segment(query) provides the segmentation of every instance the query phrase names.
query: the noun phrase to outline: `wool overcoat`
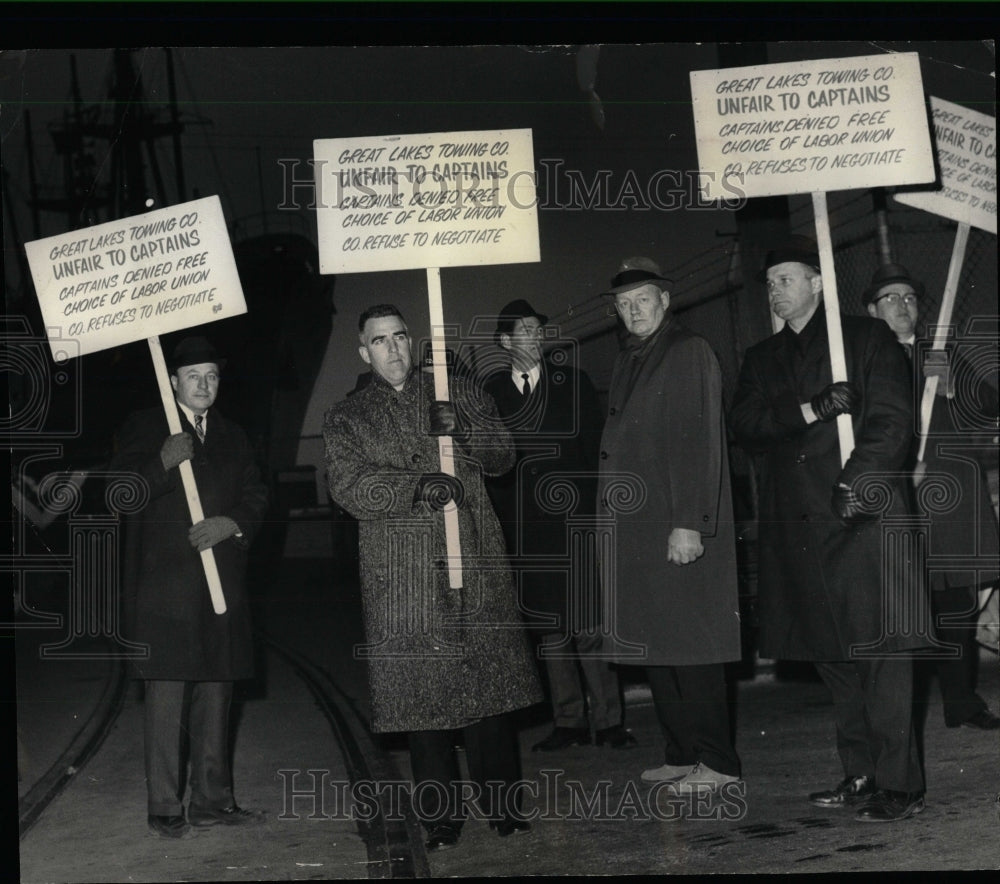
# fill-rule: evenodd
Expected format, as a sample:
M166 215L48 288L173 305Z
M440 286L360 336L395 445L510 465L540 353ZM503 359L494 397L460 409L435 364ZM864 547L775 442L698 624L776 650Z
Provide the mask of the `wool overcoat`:
M191 462L205 517L228 516L237 524L244 537L232 537L212 547L228 609L222 615L214 613L200 554L187 539L191 520L178 468L164 470L159 451L170 433L162 407L133 414L120 428L111 470L138 473L148 489L149 500L141 510L126 517L123 572L125 629L128 638L149 645L149 659L134 661L134 677L153 680L220 681L243 679L253 676L253 652L250 615L245 586L247 550L267 510L268 495L244 431L214 408L208 412L206 437L203 444L184 414L180 413L182 429L192 437L195 453Z
M669 312L658 330L644 340L631 338L615 361L600 451L599 512L613 517L613 560L602 563L604 606L605 649L614 660L641 665L701 665L737 660L741 657L735 539L719 364L707 341L683 328ZM705 553L693 563L679 565L668 562L668 538L674 527L699 531Z
M329 489L332 499L360 521L361 590L367 644L358 651L368 662L373 732L458 729L485 717L532 705L543 697L519 613L501 529L483 485L483 473L494 475L509 470L515 461L512 440L499 423L494 403L460 379L451 379L451 397L471 442L456 446L454 467L465 492L458 513L462 560L462 588L449 587L444 515L414 498L420 476L440 471L438 438L429 434L429 410L434 397L430 375L415 370L398 392L380 377L326 413L324 433Z
M935 396L924 458L926 465L925 479L913 492L917 512L928 518L928 576L931 589L989 586L998 579L998 571L992 563L1000 553L1000 531L988 488L987 473L991 458L995 466L998 401L996 388L989 384L975 363L995 358L995 343L948 349L953 379L951 396ZM931 342L918 340L917 354L913 360L914 404L919 412L925 377L920 365ZM910 462L915 463L919 447L919 436L914 439ZM934 564L941 557L952 558L952 567Z
M496 403L499 414L514 439L518 459L514 469L487 482L487 488L501 522L510 555L520 573L521 605L526 622L540 632L574 632L593 627L598 618L599 599L595 587L593 561L579 541L583 526L570 539L571 519L594 515L602 415L596 392L587 374L572 365L555 363L543 361L537 385L526 399L514 384L509 366L487 377L483 387Z
M822 303L798 336L788 326L747 350L729 419L737 441L750 453L759 453L759 533L758 570L759 652L764 657L794 660L830 661L851 659L852 648L885 653L928 646L929 615L924 581L902 561L910 542L889 517L906 515L906 461L913 430L911 379L904 352L883 321L843 314L841 318L848 379L860 393L860 407L852 419L855 447L843 468L835 421L806 424L800 406L832 382L826 318ZM839 481L860 491L870 479L874 509L882 515L851 527L839 522L831 508L832 489Z

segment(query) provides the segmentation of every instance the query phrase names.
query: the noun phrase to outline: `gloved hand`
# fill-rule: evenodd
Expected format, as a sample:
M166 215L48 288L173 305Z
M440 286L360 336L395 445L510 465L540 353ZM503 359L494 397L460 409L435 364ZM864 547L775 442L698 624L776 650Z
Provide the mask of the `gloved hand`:
M419 479L415 490L414 503L423 502L436 511L441 511L452 500L460 507L464 499L464 487L459 479L444 472L422 474Z
M874 519L877 514L865 509L862 503L853 490L839 483L833 487L831 503L831 508L834 514L843 524L850 526Z
M226 516L216 516L207 518L191 526L188 537L191 544L199 552L212 547L218 543L238 533L239 528L235 521Z
M164 442L160 452L161 461L165 470L178 466L182 461L192 459L194 452L192 437L186 433L182 432L169 436Z
M950 393L951 378L950 361L948 352L944 350L930 350L925 353L923 367L924 377L929 378L935 376L939 378L935 395L946 396Z
M430 407L430 435L439 436L447 435L457 440L465 441L467 434L459 419L454 405L451 401L443 400L435 400Z
M831 384L811 398L810 403L812 409L818 420L825 422L832 420L839 414L853 414L857 410L860 398L855 387L848 382L837 382Z

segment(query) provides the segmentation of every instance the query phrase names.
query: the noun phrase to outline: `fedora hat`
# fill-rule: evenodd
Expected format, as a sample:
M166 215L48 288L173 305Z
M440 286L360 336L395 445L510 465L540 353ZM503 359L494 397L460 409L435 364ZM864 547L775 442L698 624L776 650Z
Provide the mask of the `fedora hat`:
M817 247L814 240L805 236L797 235L789 238L787 242L767 252L763 266L758 275L759 281L766 282L766 273L772 267L784 263L793 262L807 265L819 271L820 267L820 261Z
M924 285L912 277L906 267L900 264L892 263L886 263L877 268L868 287L863 294L863 301L865 305L873 304L879 292L885 286L897 283L903 283L909 285L920 298L924 293Z
M227 361L220 357L215 348L204 336L191 336L181 340L172 351L169 363L171 374L183 366L207 363L214 363L221 372Z
M529 317L534 317L538 319L541 325L545 325L548 320L547 316L538 312L524 299L515 299L504 306L497 319L497 323L494 335L494 340L498 345L501 334L511 334L517 320Z
M658 264L646 257L632 257L624 259L621 263L609 289L601 294L611 296L632 290L648 284L654 284L663 291L669 293L674 284L672 280L664 276Z

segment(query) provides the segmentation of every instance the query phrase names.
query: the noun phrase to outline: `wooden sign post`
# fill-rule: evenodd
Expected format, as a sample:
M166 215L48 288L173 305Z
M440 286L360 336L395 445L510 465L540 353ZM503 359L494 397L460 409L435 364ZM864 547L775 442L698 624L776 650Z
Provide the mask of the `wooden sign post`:
M539 261L539 249L532 136L530 128L517 130L473 131L314 140L318 237L321 273L348 273L414 269L426 269L435 399L449 401L440 268ZM450 587L462 587L462 565L457 506L452 501L444 510ZM450 437L439 437L440 471L454 476L453 444Z
M219 198L214 196L27 243L25 247L53 357L57 361L147 339L170 433L181 433L181 425L158 335L162 335L245 313L246 306ZM211 547L200 552L215 613L226 613L225 597ZM205 519L189 460L178 465L193 524Z

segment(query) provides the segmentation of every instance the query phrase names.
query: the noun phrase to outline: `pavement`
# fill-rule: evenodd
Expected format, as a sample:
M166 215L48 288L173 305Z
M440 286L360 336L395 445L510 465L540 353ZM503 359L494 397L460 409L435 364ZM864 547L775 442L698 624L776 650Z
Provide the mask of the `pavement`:
M927 781L927 808L918 817L892 824L859 823L847 812L816 809L805 800L808 792L833 786L840 778L829 697L823 685L802 671L787 673L764 662L737 684L737 748L742 758L745 787L723 806L682 820L638 775L661 762L662 747L649 695L638 670L624 670L626 721L638 744L624 751L580 745L549 754L530 751L552 726L543 706L519 714L523 775L531 789L524 808L534 819L531 833L501 840L482 820L469 820L455 849L428 854L425 866L434 877L565 875L994 870L1000 867L997 794L1000 790L1000 732L945 728L935 679L926 680L926 694L917 698ZM266 812L263 824L250 828L213 827L183 841L170 841L147 834L142 755L141 696L132 682L121 697L122 711L98 750L80 769L62 772L65 786L19 842L20 881L330 880L385 876L386 869L371 869L369 852L344 799L349 767L315 698L284 658L261 647L258 679L240 686L234 741L234 780L239 804ZM116 667L103 660L56 661L37 657L39 645L57 640L58 630L17 630L17 722L24 749L18 798L24 798L80 738L100 707L113 701ZM361 631L357 586L338 578L329 560L284 562L270 592L255 598L255 621L272 637L297 649L336 679L353 714L366 716L364 668L350 652ZM994 711L1000 710L1000 670L996 655L983 650L979 691ZM404 741L391 735L372 738L388 769L410 775Z

